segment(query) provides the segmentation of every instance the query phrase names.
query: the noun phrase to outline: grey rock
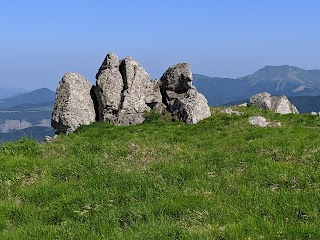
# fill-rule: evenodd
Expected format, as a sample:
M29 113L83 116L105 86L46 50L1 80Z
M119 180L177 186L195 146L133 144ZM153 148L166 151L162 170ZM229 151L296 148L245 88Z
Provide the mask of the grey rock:
M266 120L267 119L261 116L253 116L255 117L250 117L248 121L250 124L258 127L281 127L281 123L279 122L270 122Z
M49 136L45 136L44 141L46 142L50 142L53 138Z
M162 86L162 90L176 92L174 93L181 94L185 93L190 89L195 89L195 88L192 84L192 79L193 79L189 64L187 63L179 63L179 64L169 67L169 69L165 72L161 78Z
M160 80L160 87L162 96L164 103L167 107L167 110L180 119L188 124L195 124L201 120L211 116L211 112L206 99L202 94L198 92L192 84L192 74L188 63L180 63L169 68L163 75Z
M75 73L66 73L63 77L59 84L56 92L56 96L54 108L52 115L51 124L55 130L56 134L63 132L64 133L69 133L75 131L79 126L83 125L87 125L95 121L96 117L96 114L93 101L91 95L92 85L84 77L79 74Z
M253 116L255 117L250 117L248 121L250 124L255 126L262 127L266 127L270 125L270 122L267 121L266 118L265 118L261 116Z
M162 98L158 81L151 81L149 75L136 61L129 57L119 61L117 56L111 53L109 53L99 70L96 77L97 78L96 91L99 113L99 121L107 121L119 125L127 125L143 123L145 119L144 114L152 109L158 110L162 110Z
M144 113L151 111L152 104L156 104L161 103L162 100L160 92L160 88L156 82L151 82L149 74L139 65L136 61L129 57L127 57L121 61L120 67L120 71L124 82L124 90L122 94L122 98L121 109L118 116L118 124L122 125L139 124L145 120Z
M219 112L224 113L225 113L229 115L235 114L235 115L239 116L243 115L243 113L238 111L235 111L230 108L225 108L227 109L223 109Z
M98 72L96 75L96 85L95 90L97 101L99 115L98 120L103 121L116 122L117 120L116 114L118 113L121 103L121 96L124 86L123 80L119 68L119 60L117 56L112 53L108 53Z
M313 111L312 110L311 115L320 116L320 112L315 112Z
M236 106L243 107L248 107L248 103L243 103Z
M251 106L255 106L259 108L263 108L268 109L277 113L284 114L291 114L289 113L297 114L299 113L296 107L292 104L291 103L286 96L271 96L271 94L265 92L253 95L250 99L250 104Z

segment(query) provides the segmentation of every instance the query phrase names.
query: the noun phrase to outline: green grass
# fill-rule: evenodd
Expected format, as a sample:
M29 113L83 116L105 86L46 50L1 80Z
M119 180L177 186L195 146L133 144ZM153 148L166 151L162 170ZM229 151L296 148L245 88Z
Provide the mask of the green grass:
M309 115L281 115L253 108L238 108L245 115L239 116L222 114L216 109L212 109L213 116L195 125L190 126L182 123L165 120L156 114L150 114L148 122L142 125L122 127L99 123L92 124L66 136L63 135L49 143L40 144L25 138L16 143L6 143L0 147L0 239L185 239L320 239L320 135L320 118ZM281 121L282 127L257 128L248 124L248 117L261 115L272 121Z

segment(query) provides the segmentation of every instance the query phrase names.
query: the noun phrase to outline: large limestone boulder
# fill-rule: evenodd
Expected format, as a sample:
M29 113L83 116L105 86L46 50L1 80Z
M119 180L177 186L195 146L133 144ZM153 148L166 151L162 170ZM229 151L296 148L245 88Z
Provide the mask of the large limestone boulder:
M277 113L284 114L291 114L289 113L297 114L299 113L296 107L292 104L291 103L286 96L270 96L272 95L266 92L265 92L257 94L253 95L250 99L250 104L251 106L255 106L259 108L262 108L269 109Z
M96 85L95 89L98 106L99 117L98 117L100 121L105 121L116 122L116 114L118 113L121 103L121 96L124 86L122 76L119 70L119 58L114 54L108 53L98 72L96 75Z
M154 108L157 109L161 108L162 100L158 81L151 81L148 73L136 61L129 57L119 61L117 56L111 53L109 53L101 66L97 75L96 92L99 109L99 121L106 121L120 125L140 124L145 120L144 113L149 111Z
M118 124L122 125L139 124L145 120L144 113L150 111L152 107L158 104L161 104L162 99L159 86L157 82L152 82L148 73L140 66L138 62L129 57L121 60L120 66L120 70L124 83L124 88L122 94L122 98L121 107L120 111L118 115Z
M52 115L51 124L55 130L56 134L63 132L64 133L68 133L72 132L82 125L87 125L95 121L96 115L93 101L91 96L92 92L92 85L84 77L79 74L75 73L66 73L63 77L59 84L56 92L56 96L54 108Z
M161 84L160 88L162 96L164 103L167 107L167 110L180 119L188 124L195 124L201 120L211 116L210 110L206 98L202 94L198 92L192 84L192 74L188 63L180 63L169 68L163 75L160 80Z

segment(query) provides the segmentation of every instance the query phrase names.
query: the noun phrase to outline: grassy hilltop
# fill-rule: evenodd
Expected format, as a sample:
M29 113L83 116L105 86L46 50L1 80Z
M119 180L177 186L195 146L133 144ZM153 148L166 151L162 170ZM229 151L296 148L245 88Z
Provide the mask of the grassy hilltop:
M66 136L61 136L49 143L41 144L25 139L15 143L6 143L0 147L0 239L184 239L320 239L320 117L309 115L281 115L258 109L238 107L237 110L244 112L242 116L221 114L218 109L212 109L213 116L195 125L190 126L183 123L169 121L156 114L149 114L149 121L142 125L122 127L101 123L92 124ZM249 125L247 117L261 115L272 121L281 121L282 127L259 128Z

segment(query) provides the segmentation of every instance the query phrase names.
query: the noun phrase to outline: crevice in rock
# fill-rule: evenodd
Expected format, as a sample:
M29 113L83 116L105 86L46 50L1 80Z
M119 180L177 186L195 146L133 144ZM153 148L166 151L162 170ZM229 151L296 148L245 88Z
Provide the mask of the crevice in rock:
M94 105L95 115L95 121L99 121L100 120L99 105L96 93L96 89L97 87L93 85L90 91L90 95Z
M151 103L146 103L146 105L152 109L154 109L154 107L159 103L155 102L149 102Z
M119 70L122 77L123 84L123 88L121 92L121 98L119 106L119 110L120 112L123 107L124 99L125 98L124 93L128 88L128 82L126 76L126 70L125 63L125 59L121 60L120 59L119 66Z

